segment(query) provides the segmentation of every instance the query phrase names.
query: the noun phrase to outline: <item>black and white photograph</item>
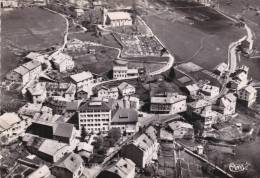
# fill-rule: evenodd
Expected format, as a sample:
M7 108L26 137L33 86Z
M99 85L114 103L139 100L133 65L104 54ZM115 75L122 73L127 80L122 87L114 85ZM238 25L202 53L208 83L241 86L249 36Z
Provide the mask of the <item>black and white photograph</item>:
M260 178L260 0L0 0L0 33L0 60L0 178Z

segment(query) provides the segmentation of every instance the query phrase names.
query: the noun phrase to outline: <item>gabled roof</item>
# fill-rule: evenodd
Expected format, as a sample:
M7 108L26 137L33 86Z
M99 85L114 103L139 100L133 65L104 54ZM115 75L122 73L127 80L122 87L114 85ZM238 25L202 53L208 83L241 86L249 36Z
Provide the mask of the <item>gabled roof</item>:
M122 82L118 87L118 89L122 91L123 90L126 88L130 87L135 88L135 87L131 85L126 82Z
M122 108L118 108L114 115L113 115L112 119L111 124L116 123L134 123L138 122L138 115L137 111L136 111L132 109Z
M58 53L56 52L54 53L49 57L52 59L53 63L54 62L58 64L59 64L65 60L72 60L71 56L68 55L63 53Z
M110 19L113 20L123 20L128 19L126 20L131 20L131 17L129 13L125 12L108 12L107 14Z
M29 72L29 70L23 66L20 66L16 68L15 67L14 72L15 72L21 75L24 75Z
M73 124L65 123L57 123L56 128L53 135L55 136L62 137L70 138L72 136L73 132L74 125Z
M32 60L34 61L30 61L24 64L23 63L23 67L24 67L26 68L30 71L36 68L37 67L41 66L41 63L38 61Z
M116 174L120 177L123 178L128 177L129 173L133 171L135 168L135 163L131 160L126 158L123 158L119 159L116 163L112 165L108 168L105 170L110 172Z
M69 110L76 111L77 111L82 101L83 100L74 100L72 101L67 103L66 108L66 110L71 111Z
M188 91L193 92L194 91L198 91L200 89L197 84L190 84L192 85L187 85L186 87Z
M0 132L1 132L12 127L15 124L21 121L20 117L17 114L13 113L4 113L4 114L0 116Z
M87 71L88 72L84 71L83 72L75 74L70 76L73 81L77 83L83 81L87 79L93 78L93 76L91 72Z
M117 65L119 66L113 66L113 71L116 71L114 70L119 71L123 71L121 70L127 71L128 69L128 67L124 65L125 66L121 66Z
M70 145L61 142L55 141L57 140L45 139L41 145L40 144L39 151L51 156L54 156L56 153L64 148L69 146Z
M221 98L221 103L222 101L223 105L227 106L231 103L235 103L237 99L235 95L233 93L229 93L227 94Z
M240 90L244 90L249 93L257 93L257 90L252 86L250 85Z
M177 93L169 93L165 96L155 96L151 97L151 103L166 104L171 104L176 103L181 101L186 100L187 97L183 95L181 95Z
M44 59L44 55L41 54L36 52L31 52L25 57L32 60L41 61L45 60Z
M173 131L184 128L187 129L193 129L193 126L190 124L185 122L179 121L176 121L172 122L168 124L169 128Z
M82 112L86 112L101 111L99 112L103 111L107 112L111 110L110 106L108 105L109 104L103 101L94 101L88 100L90 101L86 101L86 102L81 104L79 108L79 111Z
M72 173L73 173L78 170L81 165L82 167L83 162L82 158L77 154L73 153L71 153L69 154L63 158L53 166L63 168L65 169Z
M210 106L211 104L211 103L205 100L201 99L202 100L198 100L190 103L187 103L187 105L195 109L201 108L206 106Z

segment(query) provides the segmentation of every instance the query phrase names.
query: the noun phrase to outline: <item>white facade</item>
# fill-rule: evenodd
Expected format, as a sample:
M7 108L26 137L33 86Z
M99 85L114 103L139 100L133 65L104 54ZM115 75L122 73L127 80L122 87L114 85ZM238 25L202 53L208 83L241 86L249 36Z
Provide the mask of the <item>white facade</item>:
M89 72L84 71L83 72L70 76L74 84L76 84L77 88L77 90L81 90L81 89L85 90L89 91L87 90L91 89L94 83L94 79L92 73L88 71Z
M205 84L202 88L202 90L201 88L202 92L205 96L207 98L211 99L215 97L219 94L219 87L214 86Z
M230 93L226 95L220 99L220 106L223 107L223 112L222 112L225 116L235 114L236 110L236 104L237 98L233 95L235 94Z
M123 96L131 95L135 93L136 92L135 87L125 82L121 83L118 87L120 94Z
M87 132L91 133L92 132L96 133L101 132L108 132L110 128L111 116L111 110L107 104L105 102L101 101L91 101L87 102L81 106L80 106L78 114L79 121L79 125L80 131L83 127L85 128Z
M114 99L118 99L119 95L118 88L115 87L109 88L102 87L102 88L98 90L98 98L103 98L107 99L111 98Z
M121 26L129 26L133 24L132 19L129 13L125 12L107 12L107 17L106 20L108 21L104 23L114 27Z
M31 123L31 122L30 118L20 118L17 114L13 113L6 113L1 116L0 117L0 145L3 144L3 145L8 144L16 139L24 133L26 129Z
M246 104L248 107L252 106L253 103L255 103L257 95L257 90L252 86L248 86L244 88L243 88L237 92L238 96L238 100L239 99L246 102Z
M127 66L113 66L113 79L123 79L127 78L127 74L128 68Z
M75 65L74 61L73 61L71 56L68 55L63 53L58 53L56 52L54 53L49 57L53 62L55 68L58 69L59 72L65 72L71 70L75 67Z

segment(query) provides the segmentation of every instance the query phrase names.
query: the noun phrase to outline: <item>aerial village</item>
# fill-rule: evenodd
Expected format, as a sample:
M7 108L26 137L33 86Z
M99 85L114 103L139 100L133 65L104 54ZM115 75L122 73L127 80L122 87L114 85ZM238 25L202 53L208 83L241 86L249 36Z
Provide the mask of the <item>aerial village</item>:
M254 86L253 79L249 78L249 67L238 64L232 68L232 60L218 64L214 69L204 69L195 63L189 62L174 66L174 54L170 53L141 18L133 9L112 9L102 1L97 0L89 1L54 1L37 0L23 2L22 6L38 6L63 15L68 21L68 27L71 31L71 24L77 24L75 30L89 31L80 24L90 10L100 12L93 29L97 37L103 38L108 34L113 36L119 44L120 48L112 47L106 44L73 38L68 39L66 31L64 35L64 44L55 46L45 51L31 51L24 55L22 64L8 72L1 84L1 92L9 93L20 96L23 104L18 107L14 102L1 109L0 124L0 141L1 177L8 177L48 178L52 177L63 178L96 177L100 178L169 177L234 177L233 166L221 166L223 162L217 161L218 155L228 154L231 158L235 153L233 148L237 144L250 140L259 131L257 125L244 116L249 115L260 118L256 109L257 90ZM86 68L102 51L104 47L118 52L118 56L105 65L111 66L110 70L102 73L91 71ZM20 8L21 4L14 0L7 1L1 0L1 7L10 9L15 8ZM212 1L195 1L209 7ZM85 64L77 65L75 60L88 60ZM244 51L235 50L236 56L249 49L244 47ZM154 65L146 65L145 60Z

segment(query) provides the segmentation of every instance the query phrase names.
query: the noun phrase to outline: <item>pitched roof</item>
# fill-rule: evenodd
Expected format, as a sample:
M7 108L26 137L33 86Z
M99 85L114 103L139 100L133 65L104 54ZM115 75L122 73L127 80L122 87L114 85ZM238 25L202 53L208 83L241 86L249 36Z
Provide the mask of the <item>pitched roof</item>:
M118 89L122 91L123 90L128 87L133 87L133 88L135 87L131 85L126 82L122 82L118 87Z
M38 150L41 152L42 152L48 155L54 156L56 153L64 148L69 146L70 145L61 142L55 141L57 140L45 139L41 145L40 146Z
M32 60L40 61L38 62L45 60L44 57L45 56L41 54L36 52L31 52L25 57Z
M82 167L83 162L82 158L77 154L73 153L71 153L69 154L63 158L53 166L57 167L64 168L71 172L72 173L73 173L78 170L81 165Z
M67 103L66 108L67 111L74 110L72 111L77 111L82 101L83 100L74 100L72 101Z
M128 69L128 67L124 65L125 66L113 66L113 71L116 71L114 70L119 71L123 71L121 70L127 71Z
M13 125L21 121L20 117L17 114L13 113L4 113L4 114L0 116L0 132L1 132L12 127L12 125Z
M123 178L128 177L128 174L135 169L135 163L131 160L126 158L123 158L119 159L116 163L112 165L108 168L107 167L106 171L110 171L109 172L117 174L119 177Z
M29 70L23 66L20 66L16 68L15 67L14 72L15 72L21 75L24 75L29 72Z
M79 111L82 112L86 112L101 111L99 112L103 111L107 112L111 110L111 109L108 103L107 103L103 101L94 101L88 100L90 101L86 101L86 102L81 104L79 108Z
M54 62L59 64L65 60L72 60L71 56L68 55L63 53L59 53L55 52L56 53L53 53L50 57L53 61Z
M134 123L138 122L138 115L137 111L136 111L132 109L122 108L118 108L114 115L113 115L112 119L111 124L116 123Z
M179 121L175 121L168 124L168 125L170 129L174 131L175 130L181 129L182 128L189 129L193 129L193 126L190 124L185 122Z
M37 67L41 66L41 63L38 61L32 60L34 61L30 61L24 64L23 63L23 67L24 67L26 68L30 71L36 68Z
M195 109L201 108L206 106L210 106L211 104L211 103L205 100L201 99L202 100L198 100L193 102L187 103L187 105Z
M229 93L227 94L221 98L222 103L226 106L228 106L229 103L233 103L236 102L237 98L236 97L233 93Z
M57 123L56 128L53 135L55 136L64 137L70 138L72 135L74 126L73 124L65 123Z
M93 78L93 76L91 72L87 71L88 72L84 71L83 72L75 74L70 76L72 80L76 82L77 83L83 81L87 79Z
M151 103L169 104L171 104L176 103L181 101L186 100L187 97L183 95L181 95L177 93L167 93L166 96L155 96L151 97Z
M186 86L187 90L192 92L193 91L198 91L199 89L198 85L196 84L190 84L192 85L188 85Z
M247 91L249 93L256 93L258 91L252 86L250 85L242 89L243 90Z
M129 13L125 12L108 12L107 14L110 19L113 20L125 20L123 19L131 20L131 17Z
M51 173L49 169L46 165L43 165L37 169L29 175L28 174L28 178L35 178L40 177L45 178L50 175L51 175Z

